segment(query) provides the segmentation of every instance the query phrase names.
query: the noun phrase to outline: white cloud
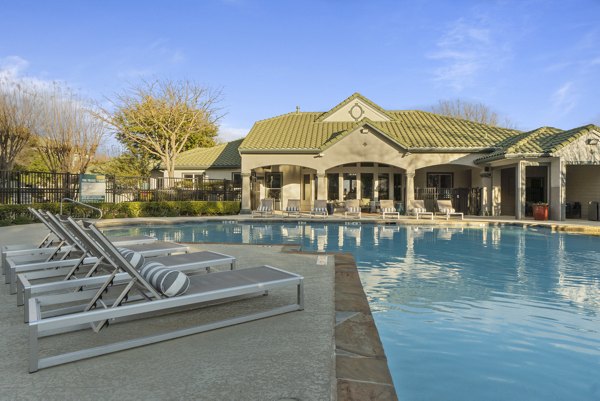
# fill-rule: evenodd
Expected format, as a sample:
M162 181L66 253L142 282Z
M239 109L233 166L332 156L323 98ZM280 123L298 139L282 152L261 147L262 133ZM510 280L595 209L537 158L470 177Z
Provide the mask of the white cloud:
M510 53L506 44L493 39L494 32L485 19L479 19L471 23L467 23L461 18L450 25L446 32L441 36L436 44L437 50L426 55L428 58L437 61L439 65L433 70L434 80L449 86L458 92L473 83L479 73L488 68L497 68L508 57Z
M17 78L29 65L28 61L19 56L8 56L0 59L0 80L12 80Z
M237 128L229 126L225 124L219 127L218 136L220 140L224 142L228 142L245 137L250 129L248 128Z
M559 116L563 116L567 114L576 106L577 102L577 95L574 89L573 82L569 81L559 87L553 94L551 98L552 105L554 110Z
M0 83L13 83L23 85L29 87L41 89L48 89L55 85L57 81L43 79L26 74L30 63L25 59L16 55L10 55L12 56L0 57Z

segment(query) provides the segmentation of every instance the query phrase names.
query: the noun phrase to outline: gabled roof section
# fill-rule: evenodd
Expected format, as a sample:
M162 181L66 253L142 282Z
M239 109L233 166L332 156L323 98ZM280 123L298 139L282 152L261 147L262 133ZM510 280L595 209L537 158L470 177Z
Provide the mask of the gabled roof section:
M475 163L483 163L506 158L528 156L526 157L546 157L551 156L558 151L588 133L594 131L600 133L600 128L592 124L565 131L557 128L549 127L541 127L537 129L523 133L511 138L504 142L499 144L499 149L492 153L475 160Z
M176 158L175 169L198 169L221 168L239 168L241 165L241 158L238 149L244 139L234 141L207 148L196 148L183 152Z
M317 122L325 122L347 106L354 103L359 107L360 111L356 114L352 114L352 108L350 108L347 116L345 116L344 120L351 121L356 121L360 120L365 111L364 108L369 108L375 113L381 115L382 120L387 120L391 119L385 110L378 105L356 91L355 93L341 102L329 111L318 117ZM339 122L339 119L335 120Z
M256 122L239 148L241 153L317 153L336 142L363 123L367 123L399 145L411 151L454 151L477 152L485 150L490 151L498 148L500 143L520 133L519 131L490 126L461 119L443 116L427 112L411 110L407 111L385 111L390 121L374 121L367 118L360 121L324 121L320 118L327 113L315 112L294 112Z
M405 144L398 141L398 138L391 136L386 132L381 130L374 122L367 119L365 119L354 124L354 126L344 131L337 134L333 135L321 146L320 150L322 151L332 146L338 142L349 134L355 131L360 128L370 127L376 132L405 150L408 150L408 146Z

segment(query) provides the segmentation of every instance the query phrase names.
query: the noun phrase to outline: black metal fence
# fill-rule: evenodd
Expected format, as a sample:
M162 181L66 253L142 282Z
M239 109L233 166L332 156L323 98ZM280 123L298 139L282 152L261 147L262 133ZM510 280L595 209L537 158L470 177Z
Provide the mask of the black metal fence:
M115 203L134 201L149 202L147 201L241 201L241 183L223 179L203 179L139 177L106 176L106 202ZM25 204L51 202L59 202L64 198L78 199L80 174L12 171L0 171L0 204Z
M415 199L419 200L423 200L428 211L437 211L436 200L451 200L454 209L458 212L470 215L481 215L481 200L482 188L415 188Z

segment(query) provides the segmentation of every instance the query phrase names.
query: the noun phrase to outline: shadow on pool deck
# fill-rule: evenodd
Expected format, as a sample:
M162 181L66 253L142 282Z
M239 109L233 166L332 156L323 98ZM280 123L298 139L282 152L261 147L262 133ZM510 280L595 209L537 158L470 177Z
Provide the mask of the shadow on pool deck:
M239 269L267 263L305 276L305 310L269 318L46 369L33 374L28 374L28 328L23 322L23 308L16 306L15 296L9 295L6 286L0 289L0 343L3 353L0 363L0 390L2 399L43 400L93 400L97 399L160 400L173 399L234 400L331 400L335 393L334 326L334 265L331 257L325 266L316 264L317 255L283 253L278 245L271 247L212 244L208 246L194 246L198 249L205 248L237 256ZM79 332L51 338L46 346L70 349L79 345L90 346L108 336L128 335L132 331L187 324L191 319L221 318L228 313L278 299L276 293L271 295L220 307L174 314L164 318L143 320L110 326L97 337L91 332ZM30 242L46 233L41 225L30 225L0 228L0 244Z

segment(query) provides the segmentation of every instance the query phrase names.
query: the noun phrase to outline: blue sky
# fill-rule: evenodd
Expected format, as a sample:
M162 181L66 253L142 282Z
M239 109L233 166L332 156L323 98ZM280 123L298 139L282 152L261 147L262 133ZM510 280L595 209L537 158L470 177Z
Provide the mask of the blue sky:
M244 135L257 120L293 111L298 104L304 111L326 111L356 91L387 109L426 109L440 100L458 98L486 103L525 131L545 125L567 129L589 123L600 124L600 0L524 1L256 1L250 0L172 1L17 1L0 0L2 19L0 31L0 76L42 81L62 81L99 102L144 78L188 79L223 90L225 115L221 123L222 139L235 139Z

